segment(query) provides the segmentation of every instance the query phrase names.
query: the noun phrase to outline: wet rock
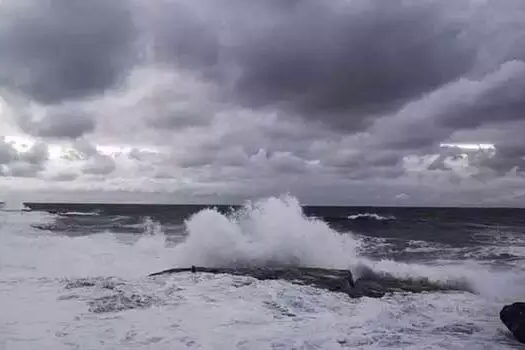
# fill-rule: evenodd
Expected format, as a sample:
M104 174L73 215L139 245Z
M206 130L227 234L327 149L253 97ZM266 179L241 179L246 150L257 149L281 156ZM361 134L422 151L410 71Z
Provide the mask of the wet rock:
M344 270L289 266L283 267L264 267L214 268L193 266L189 268L181 268L171 269L151 274L150 276L156 276L182 272L228 274L238 276L249 276L261 280L272 280L279 279L288 281L295 284L307 285L326 290L345 293L353 298L366 297L381 298L387 293L402 292L409 292L416 293L434 291L461 290L468 290L467 286L458 285L433 283L425 279L399 279L387 274L379 274L367 269L360 271L360 276L355 282L350 270Z
M500 319L512 333L517 340L525 344L525 303L518 302L513 304L504 306L500 312Z

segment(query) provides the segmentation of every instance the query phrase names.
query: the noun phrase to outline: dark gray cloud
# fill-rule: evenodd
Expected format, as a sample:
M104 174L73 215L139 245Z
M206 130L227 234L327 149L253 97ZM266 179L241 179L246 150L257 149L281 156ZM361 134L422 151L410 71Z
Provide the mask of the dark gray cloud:
M462 158L461 154L464 154L464 151L457 147L453 147L451 148L447 148L444 152L443 150L436 159L428 166L427 170L450 170L446 163L449 159L453 160L457 160Z
M230 1L227 5L211 0L131 0L74 2L63 0L0 0L0 46L7 49L0 52L0 93L21 130L39 139L73 146L61 155L56 168L48 167L44 147L19 154L11 145L0 142L0 172L9 176L39 176L65 188L99 190L164 192L175 187L182 198L243 198L289 191L326 204L347 200L350 190L367 203L430 203L443 200L453 204L477 203L503 189L510 204L519 201L524 190L525 76L525 2L517 0L494 1L340 0L326 2L311 0ZM495 143L496 152L488 152L440 147L440 143ZM0 131L6 135L17 127L5 127L0 113Z
M129 152L128 157L132 160L140 162L145 162L156 163L164 160L158 152L156 152L145 150L140 150L136 148L134 148Z
M470 169L473 178L485 181L507 174L512 171L521 173L525 171L525 144L517 142L512 144L496 143L493 148L468 149L457 147L445 147L440 149L438 154L434 160L428 165L427 170L453 171L454 163L460 163L467 164Z
M85 139L78 139L73 142L71 150L63 158L70 161L82 161L83 165L81 170L84 174L95 175L110 175L116 168L116 164L114 159L108 155L100 153L95 146Z
M485 123L500 123L508 121L521 120L524 118L523 112L525 109L525 61L510 61L505 63L496 71L486 76L482 81L471 81L464 91L457 91L458 95L454 101L445 106L434 117L437 123L451 129L468 128L473 128L481 125ZM525 60L525 54L522 58Z
M236 102L251 107L277 106L290 112L339 126L360 126L366 116L396 109L404 103L459 77L468 72L474 62L476 50L461 36L468 23L452 19L443 3L432 2L392 1L387 4L381 1L327 2L305 0L301 1L267 2L257 5L250 2L237 4L235 9L227 13L211 4L216 13L205 19L191 16L181 22L169 21L161 27L157 36L166 50L162 56L190 68L208 71L212 68L220 71L217 75L224 86L232 88ZM217 17L228 22L223 26ZM254 19L242 21L238 17Z
M514 169L521 172L525 172L525 145L505 145L507 144L500 145L496 144L496 148L497 150L494 156L488 156L482 153L478 154L475 158L471 160L471 164L478 167L491 169L499 175L504 174Z
M83 173L93 175L107 175L111 173L116 169L116 165L114 159L108 155L97 154L88 160L82 169Z
M182 106L174 106L170 107L167 107L162 110L158 109L158 113L154 113L147 116L146 119L148 125L154 128L163 129L178 129L195 126L203 125L209 122L213 114L209 111L199 110L199 108L191 108L189 109Z
M95 156L99 153L98 152L95 146L85 139L77 139L73 144L73 150L77 152L77 155L78 159L87 159L91 157Z
M511 123L522 121L525 97L525 56L523 61L510 61L497 66L485 75L478 78L464 78L444 86L421 99L408 105L395 115L378 120L372 129L376 136L375 147L379 149L392 148L402 151L414 150L421 152L435 151L440 143L446 141L454 134L464 130L473 130L483 127L495 129L499 127L505 131L496 138L483 139L483 135L477 135L477 140L471 136L469 142L480 143L491 142L503 147L509 143L516 143L514 138L505 137L505 133L512 133L515 126ZM466 140L455 138L455 142L465 142ZM524 126L518 125L520 129Z
M3 175L6 176L28 178L36 177L43 168L37 164L33 164L24 162L13 162L10 166L5 168Z
M211 24L213 17L203 18L197 11L199 4L192 8L191 3L163 0L159 0L156 4L148 9L151 16L147 22L147 31L151 32L153 53L157 62L180 65L186 67L200 69L211 67L218 63L220 47L219 39L216 31Z
M47 144L43 143L35 143L30 149L25 152L19 152L19 158L21 161L36 165L40 165L49 159L49 152Z
M61 172L51 177L51 180L54 181L63 182L67 182L76 180L79 176L77 173L71 172Z
M49 158L48 146L43 143L36 143L25 151L18 151L10 144L1 138L0 139L0 176L23 177L36 177L44 168L45 164Z
M461 26L441 16L441 8L434 6L421 6L414 3L396 1L387 3L372 0L364 9L354 9L327 3L305 1L280 22L253 37L247 37L238 50L237 60L241 67L241 76L236 85L236 92L254 105L264 105L279 102L302 114L338 125L354 125L369 114L380 113L400 107L403 103L454 79L468 72L475 54L461 39Z
M19 123L26 132L32 135L41 137L58 138L66 138L75 139L94 131L95 127L95 123L94 119L81 111L67 110L61 110L55 112L51 110L45 114L42 118L34 120L28 117L20 118L20 123Z
M18 155L17 151L13 148L11 144L7 143L1 136L0 139L0 166L3 165L8 164L16 159Z
M0 2L0 42L2 49L0 53L0 72L1 84L43 103L53 103L67 99L80 98L101 93L107 89L115 86L135 60L134 47L136 32L129 1L124 0L108 1L103 0L81 1L57 0L8 0Z

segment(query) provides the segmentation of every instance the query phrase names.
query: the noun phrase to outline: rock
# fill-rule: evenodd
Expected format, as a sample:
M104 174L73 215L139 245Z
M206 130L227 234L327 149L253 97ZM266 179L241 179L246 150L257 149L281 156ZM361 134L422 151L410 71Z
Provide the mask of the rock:
M402 292L408 292L412 293L434 291L460 290L468 291L467 286L462 285L442 284L434 283L424 279L399 279L387 274L377 274L368 269L362 270L358 279L354 281L352 274L349 270L326 269L320 268L288 266L280 267L245 267L233 268L229 267L215 268L193 266L189 268L181 268L171 269L151 274L150 276L156 276L175 273L190 272L195 273L199 272L221 274L227 274L239 276L249 276L261 280L272 280L279 279L288 281L295 284L307 285L326 290L345 293L353 298L366 297L381 298L387 293Z
M504 306L500 312L500 319L512 333L517 340L525 344L525 303L518 302L511 305Z

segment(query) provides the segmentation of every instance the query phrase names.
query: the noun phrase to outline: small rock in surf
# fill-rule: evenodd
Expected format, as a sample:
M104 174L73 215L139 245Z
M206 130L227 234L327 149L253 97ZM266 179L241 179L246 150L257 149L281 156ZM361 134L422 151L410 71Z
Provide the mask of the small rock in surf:
M525 303L516 302L516 303L509 305L504 306L500 312L500 319L511 332L518 341L525 343Z

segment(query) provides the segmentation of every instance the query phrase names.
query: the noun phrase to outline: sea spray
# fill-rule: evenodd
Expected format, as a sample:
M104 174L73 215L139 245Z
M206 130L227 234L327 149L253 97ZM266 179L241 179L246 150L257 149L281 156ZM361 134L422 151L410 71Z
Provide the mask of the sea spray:
M296 198L289 196L267 198L254 203L248 203L240 210L230 215L224 215L213 209L205 209L195 214L186 221L187 238L184 243L176 247L177 265L189 265L193 264L211 266L254 265L287 265L318 266L330 268L349 268L354 259L358 241L350 234L341 234L331 228L322 220L305 217Z

